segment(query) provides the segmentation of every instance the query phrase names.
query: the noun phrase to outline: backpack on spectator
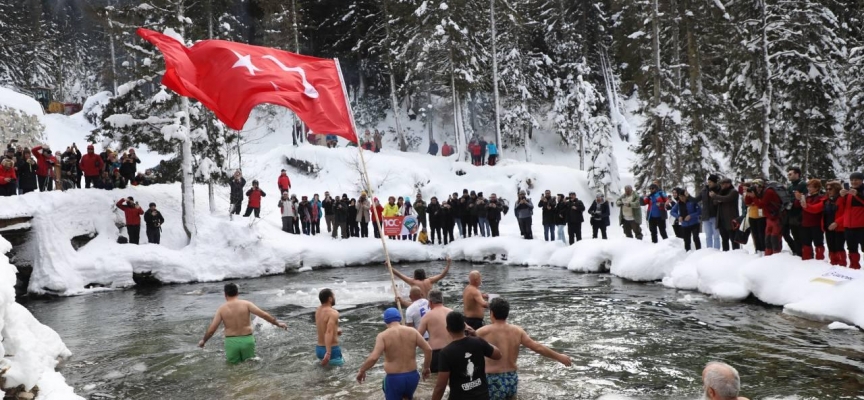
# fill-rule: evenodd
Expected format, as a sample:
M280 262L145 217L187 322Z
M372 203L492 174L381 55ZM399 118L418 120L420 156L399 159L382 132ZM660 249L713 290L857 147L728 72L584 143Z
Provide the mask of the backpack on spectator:
M791 196L787 190L786 187L775 181L772 181L767 183L766 187L774 189L781 201L779 209L781 213L782 212L791 209L792 205L792 200Z

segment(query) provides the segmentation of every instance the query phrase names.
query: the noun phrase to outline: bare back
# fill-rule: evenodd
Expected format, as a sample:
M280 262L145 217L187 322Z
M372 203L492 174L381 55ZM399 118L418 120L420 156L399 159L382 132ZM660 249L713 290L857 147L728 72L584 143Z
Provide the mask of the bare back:
M239 300L229 301L220 306L217 312L223 323L225 336L242 336L251 335L253 331L251 324L251 315L254 305L246 300Z
M339 313L331 307L322 305L317 308L315 315L315 320L317 331L317 344L320 346L334 346L338 345L338 319ZM330 343L327 343L328 333L329 332Z
M404 326L398 326L388 329L378 335L378 339L383 341L385 362L384 363L384 369L386 373L391 374L403 373L417 370L416 357L416 348L420 347L420 343L426 344L424 338L418 333L416 329Z
M466 318L484 318L484 308L481 302L483 301L482 294L478 287L468 284L463 291L463 313Z
M517 371L517 361L521 345L526 334L523 329L516 325L504 324L492 324L483 327L476 331L477 335L498 348L502 354L502 358L499 360L486 359L486 373L500 373Z
M429 311L426 315L422 317L418 331L421 335L427 331L429 334L429 344L433 350L440 350L447 346L453 340L446 328L446 317L452 310L444 306L440 306Z

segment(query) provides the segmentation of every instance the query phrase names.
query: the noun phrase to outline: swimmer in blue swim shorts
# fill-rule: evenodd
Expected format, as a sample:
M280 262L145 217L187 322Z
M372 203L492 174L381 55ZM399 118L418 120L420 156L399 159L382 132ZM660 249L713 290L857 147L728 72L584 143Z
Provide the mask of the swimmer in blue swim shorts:
M315 315L315 319L318 341L316 348L316 356L321 362L322 366L332 365L335 366L340 366L344 364L341 349L338 344L338 336L342 334L338 326L339 313L333 307L335 304L335 296L331 289L324 289L319 292L319 300L321 304L317 309Z
M499 349L503 356L499 361L487 359L485 367L488 384L490 400L510 400L516 398L518 387L517 359L522 345L543 356L557 361L569 367L572 363L568 356L558 353L541 344L534 341L521 327L507 323L510 309L509 304L505 299L498 297L489 302L490 319L492 323L477 330L476 335Z
M383 381L382 387L386 400L392 400L413 399L414 393L420 381L420 375L417 371L416 355L416 349L421 348L424 353L423 379L430 377L430 366L432 358L432 351L429 345L416 329L400 325L402 318L400 312L394 308L388 308L383 315L384 322L387 326L386 330L377 335L375 346L369 356L361 366L356 378L359 384L366 380L366 372L376 364L382 353L385 355L384 370L386 374Z

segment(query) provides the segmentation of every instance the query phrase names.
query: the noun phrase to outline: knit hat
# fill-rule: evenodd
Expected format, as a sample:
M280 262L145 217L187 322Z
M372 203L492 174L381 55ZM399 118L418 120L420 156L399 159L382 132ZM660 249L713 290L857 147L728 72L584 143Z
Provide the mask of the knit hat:
M651 183L653 184L650 184L648 188L650 189L648 190L659 190L659 186L655 184Z
M87 146L88 151L90 149L94 149L94 145L91 144Z
M383 314L383 319L385 324L389 324L393 322L400 322L402 319L400 312L395 308L392 307L385 310Z
M361 191L360 195L362 196L366 196L367 195L366 191Z
M718 183L719 179L720 179L718 175L714 174L712 174L708 176L708 181L716 183Z
M850 180L864 180L864 173L859 172L855 172L851 174L850 175Z
M378 203L379 201L380 200L376 197L374 197L373 200L374 202Z
M603 194L599 192L597 192L595 196L597 198L605 198L604 194Z
M761 179L755 179L751 181L751 185L754 186L764 186L764 181Z

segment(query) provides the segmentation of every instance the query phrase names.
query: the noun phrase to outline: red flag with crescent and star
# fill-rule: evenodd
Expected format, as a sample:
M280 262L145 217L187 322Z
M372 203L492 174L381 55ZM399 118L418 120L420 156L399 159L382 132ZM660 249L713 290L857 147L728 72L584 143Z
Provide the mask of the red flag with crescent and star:
M335 60L300 55L280 50L220 40L204 40L189 47L169 36L139 27L137 34L157 47L162 53L167 67L161 83L179 94L199 101L215 113L220 120L232 129L241 130L254 107L263 103L279 105L289 108L315 133L336 135L356 143L357 137L351 119L339 69Z

